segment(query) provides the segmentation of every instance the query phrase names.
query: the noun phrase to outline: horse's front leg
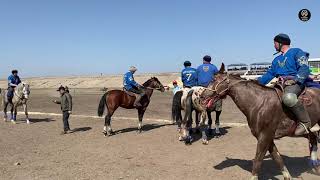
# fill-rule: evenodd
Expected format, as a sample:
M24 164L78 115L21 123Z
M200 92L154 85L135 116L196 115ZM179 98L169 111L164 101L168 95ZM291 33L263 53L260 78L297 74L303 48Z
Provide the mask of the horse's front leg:
M206 111L204 111L203 113L202 111L201 117L200 128L202 136L202 143L205 145L209 144L208 143L206 132L207 131L206 118Z
M17 107L14 105L12 105L11 110L11 122L14 124L16 124L17 111Z
M258 174L261 168L261 166L263 159L264 158L267 151L270 146L270 145L272 141L273 137L271 137L273 133L261 132L258 137L258 141L257 146L255 158L253 161L252 176L250 179L251 180L258 180Z
M315 135L311 134L310 137L310 164L312 168L312 170L315 174L320 175L320 160L318 158L317 150L318 151L317 143L318 145L317 138Z
M216 111L216 115L215 126L215 132L217 135L221 135L220 128L220 116L222 111Z
M275 142L272 142L269 148L269 151L272 156L273 160L277 163L283 175L284 179L285 180L291 180L292 178L288 170L284 164L283 160L275 144L273 143Z
M138 109L138 120L139 118L138 127L138 133L141 133L142 131L142 125L143 127L142 122L145 111L145 109Z
M3 109L4 117L4 121L7 121L7 109L8 103L4 103L4 111Z
M26 123L29 124L30 124L29 117L28 118L28 113L27 104L23 104L23 106L26 118Z

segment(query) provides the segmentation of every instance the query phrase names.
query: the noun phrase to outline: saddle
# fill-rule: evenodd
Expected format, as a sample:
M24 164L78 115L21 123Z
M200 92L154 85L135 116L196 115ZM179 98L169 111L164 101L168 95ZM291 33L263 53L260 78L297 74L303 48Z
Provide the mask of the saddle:
M134 93L130 91L128 91L124 88L123 87L123 91L128 95L132 97L135 97L139 94Z
M303 91L301 93L298 98L300 102L301 101L305 106L309 106L312 105L313 101L312 103L312 98L308 92L309 90L310 92L310 88L309 87L305 87ZM274 83L274 87L273 88L275 89L280 100L281 102L282 100L282 96L284 92L284 89L286 86L283 81L279 80L281 81L278 81Z

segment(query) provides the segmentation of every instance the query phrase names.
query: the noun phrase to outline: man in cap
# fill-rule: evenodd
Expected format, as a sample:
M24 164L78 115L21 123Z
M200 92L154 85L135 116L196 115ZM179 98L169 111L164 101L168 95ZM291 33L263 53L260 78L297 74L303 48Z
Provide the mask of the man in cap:
M189 61L185 61L184 64L184 68L181 73L181 78L183 83L183 87L186 88L192 88L192 87L197 85L197 71L196 69L191 67L191 62Z
M214 75L219 72L218 71L217 67L215 65L211 64L211 57L208 55L207 55L203 57L203 64L198 67L197 70L198 82L198 86L207 87L208 87L209 83L214 80ZM216 126L215 130L216 134L220 134L220 130L219 129L220 123L219 119L222 111L222 100L218 100L214 105L214 110L216 113L216 117L215 126ZM209 134L213 134L211 127L212 125L211 112L207 111L208 117L209 117L208 124L209 128L208 129Z
M12 74L8 77L8 92L7 94L8 102L12 103L12 99L14 95L14 91L15 87L17 87L21 82L21 81L18 75L18 70L12 70Z
M69 121L68 122L70 114L72 114L72 96L68 93L66 92L65 87L61 86L56 90L60 92L60 101L56 100L52 101L57 104L61 104L61 109L63 118L63 122L64 130L61 134L65 134L73 132L70 130Z
M305 80L309 77L310 73L308 62L308 54L302 50L298 48L290 48L291 41L288 35L284 34L279 34L274 37L274 46L276 51L281 54L274 58L270 69L262 77L258 78L259 83L264 85L269 83L274 77L283 77L285 80L284 85L285 83L284 93L282 97L283 104L292 112L300 123L299 124L295 131L295 135L301 135L309 133L308 131L314 132L319 130L319 125L317 124L311 129L311 120L308 113L305 108L302 102L298 101L298 97L303 90L305 86Z
M136 98L134 104L135 107L138 108L142 106L140 102L141 98L145 95L144 88L144 87L137 83L134 79L133 75L137 70L137 68L133 66L131 66L128 72L124 74L123 81L123 83L125 90L132 92L136 94Z

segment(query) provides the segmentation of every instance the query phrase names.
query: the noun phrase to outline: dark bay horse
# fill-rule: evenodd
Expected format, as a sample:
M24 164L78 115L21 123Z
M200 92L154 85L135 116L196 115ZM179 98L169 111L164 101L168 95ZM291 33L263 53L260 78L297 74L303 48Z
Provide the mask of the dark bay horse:
M279 166L285 179L291 179L291 175L284 164L283 160L273 140L286 136L293 136L296 125L294 116L282 106L282 103L275 89L263 86L254 81L248 81L236 76L225 73L224 63L222 65L220 71L215 77L215 81L209 85L209 89L202 94L202 97L212 97L221 99L228 95L231 97L237 106L247 118L247 121L252 134L255 136L258 142L257 144L256 153L253 163L252 176L252 180L258 179L258 173L266 153L268 151ZM320 123L320 89L311 88L307 88L307 93L312 99L312 105L305 104L313 124ZM320 162L317 156L317 138L316 134L311 133L305 137L308 137L310 145L311 164L315 173L320 175Z
M135 109L134 105L135 97L133 96L128 95L127 93L122 90L110 90L103 95L100 101L98 109L98 116L102 116L106 106L107 108L107 113L105 117L104 132L105 136L110 136L114 134L111 127L111 118L114 113L118 107L126 108L127 109ZM143 85L143 86L145 90L145 96L142 97L140 101L142 106L138 108L137 107L138 113L139 122L138 127L138 131L141 132L142 130L142 122L143 116L150 102L150 99L153 93L153 89L159 90L163 93L165 91L164 87L161 83L156 77L152 77L152 78L146 81Z

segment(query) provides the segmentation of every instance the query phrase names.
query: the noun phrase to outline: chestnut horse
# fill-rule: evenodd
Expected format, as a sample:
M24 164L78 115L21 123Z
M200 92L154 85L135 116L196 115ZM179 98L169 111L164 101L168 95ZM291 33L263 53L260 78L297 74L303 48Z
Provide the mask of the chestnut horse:
M255 81L248 81L236 76L225 73L225 68L223 63L218 74L215 75L215 81L211 83L206 91L202 95L203 98L212 97L221 99L228 95L232 98L234 102L246 117L251 132L258 142L257 144L256 153L253 163L252 175L251 179L254 180L258 179L258 173L261 167L261 165L267 151L269 151L272 157L279 166L285 179L292 179L274 142L274 140L285 136L293 136L296 125L295 117L285 108L282 105L281 99L278 96L276 89L267 87L259 84ZM319 111L320 113L320 89L312 88L307 88L306 92L312 99L313 104L305 104L306 107L312 121L312 125L319 124L320 120ZM309 138L310 147L311 163L316 174L320 174L320 162L317 156L317 135L312 133L304 136Z
M121 90L110 90L103 95L100 101L98 109L98 116L101 117L104 112L106 106L107 108L107 114L105 117L104 132L105 136L110 136L114 134L111 127L111 118L114 113L118 107L120 107L128 109L134 109L134 106L135 96L128 95L125 91ZM145 92L145 96L142 97L140 101L142 106L138 108L137 107L138 113L139 122L138 127L138 131L141 132L142 130L142 122L143 116L150 102L150 99L153 93L153 89L159 90L163 93L165 91L164 87L161 83L156 77L152 77L152 78L146 81L143 85Z

